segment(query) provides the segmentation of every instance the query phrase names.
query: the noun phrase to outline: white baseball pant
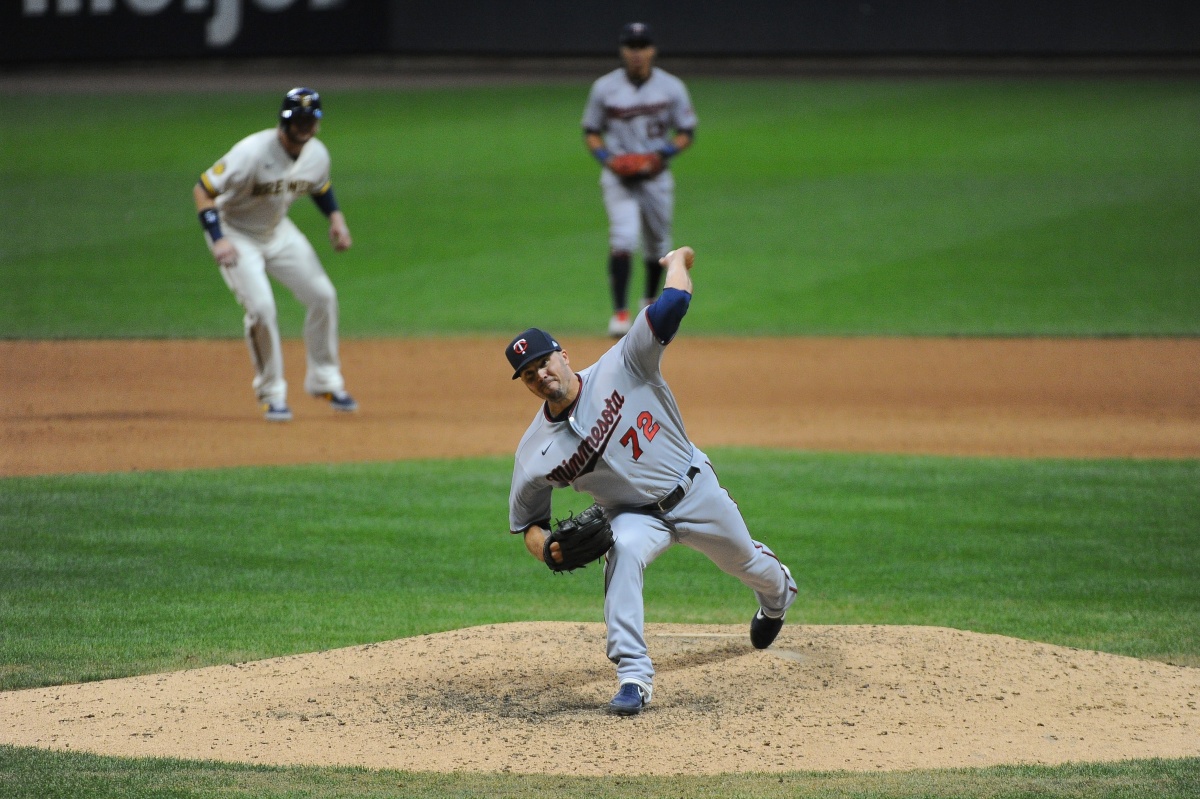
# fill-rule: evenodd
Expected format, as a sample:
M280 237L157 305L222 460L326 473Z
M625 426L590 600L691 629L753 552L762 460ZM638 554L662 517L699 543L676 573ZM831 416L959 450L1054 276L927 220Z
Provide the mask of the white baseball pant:
M338 352L338 307L336 291L310 242L289 218L284 217L267 241L246 234L227 224L224 233L239 253L236 267L220 269L222 276L244 310L245 335L255 372L253 387L259 402L286 403L287 391L275 300L268 277L277 279L307 308L303 331L307 360L305 390L312 395L344 390Z

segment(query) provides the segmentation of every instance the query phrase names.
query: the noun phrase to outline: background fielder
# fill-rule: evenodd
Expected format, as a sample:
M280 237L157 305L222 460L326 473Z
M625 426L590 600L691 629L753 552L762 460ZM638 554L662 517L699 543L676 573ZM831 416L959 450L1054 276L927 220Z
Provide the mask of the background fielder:
M224 279L244 309L245 334L255 372L253 388L268 421L288 421L293 417L289 407L275 301L268 275L284 284L307 309L303 334L307 353L306 392L329 400L334 410L350 412L358 405L345 389L338 353L338 306L336 292L309 241L286 215L296 197L309 194L329 220L329 237L336 252L348 249L353 244L343 213L339 210L330 180L330 156L324 144L315 138L323 114L319 94L303 86L287 92L282 104L277 127L246 136L204 173L192 191L208 245Z
M615 541L606 562L604 615L607 628L607 655L617 666L619 688L608 709L623 716L640 712L653 694L654 670L644 637L643 570L675 542L697 550L754 591L760 607L750 623L751 644L760 649L772 644L798 591L790 572L765 545L752 539L736 503L720 485L708 457L688 439L677 403L661 372L661 359L691 301L691 248L684 247L663 258L668 273L662 296L637 316L628 334L591 366L576 373L559 343L545 332L533 327L516 336L505 351L514 373L544 403L523 436L516 452L509 502L510 530L522 534L529 553L541 561L551 519L552 489L569 486L592 496L608 515ZM551 542L549 556L561 561L559 544Z
M697 121L685 84L678 78L652 65L657 53L649 25L637 22L626 25L619 36L621 67L597 79L592 86L582 118L585 143L591 153L603 166L600 183L609 224L609 277L613 309L607 333L618 337L629 331L628 288L633 254L642 242L646 275L641 308L649 304L657 295L662 277L661 258L671 249L674 208L674 179L668 167L670 159L691 145ZM635 174L618 175L613 169L615 159L624 154L652 154L656 156Z

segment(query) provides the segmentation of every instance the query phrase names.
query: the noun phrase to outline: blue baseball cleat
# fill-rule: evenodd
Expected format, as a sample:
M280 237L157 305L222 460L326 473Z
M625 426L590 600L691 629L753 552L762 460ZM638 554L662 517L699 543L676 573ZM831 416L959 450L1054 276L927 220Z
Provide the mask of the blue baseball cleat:
M286 403L267 403L263 405L265 421L282 422L291 421L293 417L292 413Z
M608 705L608 711L613 714L626 716L639 714L646 703L645 696L641 688L634 683L624 683Z
M322 396L330 402L330 406L336 411L345 412L355 412L358 408L358 404L347 392L343 391L326 393Z

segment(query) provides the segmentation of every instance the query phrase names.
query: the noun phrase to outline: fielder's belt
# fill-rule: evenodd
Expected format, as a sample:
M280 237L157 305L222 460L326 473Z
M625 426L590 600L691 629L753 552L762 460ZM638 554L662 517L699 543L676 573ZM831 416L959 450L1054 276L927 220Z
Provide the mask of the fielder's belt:
M684 497L695 478L700 472L700 467L692 465L686 473L686 482L682 482L660 500L637 508L639 512L654 514L659 513L667 513L677 506Z

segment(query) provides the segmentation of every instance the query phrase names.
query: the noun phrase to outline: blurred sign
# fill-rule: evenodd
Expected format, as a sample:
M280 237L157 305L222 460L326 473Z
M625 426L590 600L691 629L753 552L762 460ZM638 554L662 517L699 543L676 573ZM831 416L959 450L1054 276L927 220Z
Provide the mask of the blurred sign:
M107 59L217 55L270 55L287 56L350 53L381 49L385 42L386 4L364 0L15 0L0 3L0 61Z

